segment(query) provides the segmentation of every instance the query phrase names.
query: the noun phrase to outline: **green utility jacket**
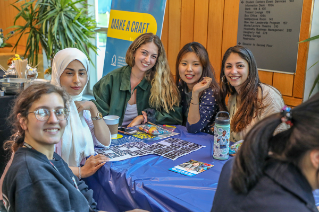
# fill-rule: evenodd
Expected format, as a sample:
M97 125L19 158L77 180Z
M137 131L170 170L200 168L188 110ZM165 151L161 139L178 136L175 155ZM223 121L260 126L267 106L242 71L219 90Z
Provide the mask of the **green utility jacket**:
M122 124L124 116L126 109L127 103L131 97L131 88L130 81L131 67L125 66L112 71L98 81L93 88L93 94L96 100L92 100L96 105L98 109L102 114L103 116L110 115L116 115L120 117L119 126ZM181 107L176 107L168 113L161 111L156 111L154 109L150 108L149 101L151 87L151 83L144 78L135 88L136 90L136 99L137 109L138 115L142 115L142 111L147 111L148 117L148 121L153 122L157 124L163 124L182 125L182 111Z

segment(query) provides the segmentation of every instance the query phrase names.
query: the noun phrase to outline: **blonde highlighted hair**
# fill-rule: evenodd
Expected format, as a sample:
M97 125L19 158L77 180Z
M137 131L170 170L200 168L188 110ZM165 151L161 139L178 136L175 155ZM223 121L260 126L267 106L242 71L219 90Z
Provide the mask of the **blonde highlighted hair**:
M180 101L179 93L177 87L175 83L169 67L166 55L165 50L161 41L158 36L151 33L140 34L142 35L135 39L128 49L126 55L126 63L132 68L135 64L135 59L134 57L137 49L142 45L147 43L152 42L158 47L158 56L155 65L151 69L146 72L145 77L152 85L150 98L149 101L150 106L158 110L164 109L167 113L170 110L174 110L173 107L179 105Z

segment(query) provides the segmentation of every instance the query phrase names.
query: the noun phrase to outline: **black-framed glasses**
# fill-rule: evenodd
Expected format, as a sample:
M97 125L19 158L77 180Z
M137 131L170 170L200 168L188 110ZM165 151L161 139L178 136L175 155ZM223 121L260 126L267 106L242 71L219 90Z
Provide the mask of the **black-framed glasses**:
M28 112L28 114L30 113L34 113L37 120L42 121L46 121L48 120L50 116L50 112L52 111L54 113L58 120L62 121L67 119L68 117L69 111L65 108L60 108L55 110L51 110L44 108L40 108L32 112Z

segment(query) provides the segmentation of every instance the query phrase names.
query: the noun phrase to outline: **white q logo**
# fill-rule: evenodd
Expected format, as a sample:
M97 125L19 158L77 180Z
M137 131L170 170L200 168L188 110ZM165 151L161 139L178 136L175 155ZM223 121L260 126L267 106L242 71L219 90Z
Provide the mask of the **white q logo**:
M112 60L111 66L112 64L112 66L116 66L116 55L113 55Z

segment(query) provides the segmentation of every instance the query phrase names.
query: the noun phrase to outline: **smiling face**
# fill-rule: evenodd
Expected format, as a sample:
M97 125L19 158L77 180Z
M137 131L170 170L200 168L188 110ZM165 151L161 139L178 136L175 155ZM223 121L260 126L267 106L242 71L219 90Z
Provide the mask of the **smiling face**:
M180 79L182 79L187 85L189 90L192 90L193 86L198 82L202 75L203 69L202 65L200 62L200 60L194 52L189 52L185 54L184 54L179 64L179 67L178 67Z
M145 72L151 69L155 64L157 60L158 54L158 47L153 42L149 42L140 46L136 51L134 55L134 61L135 63L133 67L132 68L136 70L138 70L142 72Z
M224 71L228 82L236 89L237 93L239 93L241 85L247 80L249 73L249 66L246 60L245 60L238 55L240 54L235 53L231 53L227 59L225 63Z
M68 65L62 74L60 78L60 83L61 85L69 95L73 95L72 96L80 94L84 88L87 82L88 78L87 72L85 68L81 62L77 60L74 60Z
M52 111L57 109L64 108L64 102L62 98L59 94L55 93L51 93L49 94L43 94L38 100L34 101L29 110L29 112L32 112L38 109L43 108L48 109L51 111L49 119L46 121L39 121L36 117L34 113L29 113L26 117L20 117L19 121L22 128L25 132L25 142L33 146L41 147L45 148L47 146L51 146L58 143L61 139L67 122L66 120L58 120L56 116Z

